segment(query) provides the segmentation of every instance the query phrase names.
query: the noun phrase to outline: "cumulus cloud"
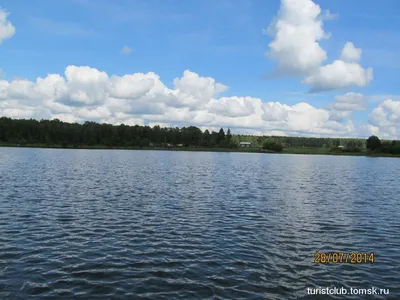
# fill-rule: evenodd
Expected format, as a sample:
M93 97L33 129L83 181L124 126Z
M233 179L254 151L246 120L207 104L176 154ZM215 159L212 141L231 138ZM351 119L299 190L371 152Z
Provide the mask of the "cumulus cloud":
M0 45L6 39L11 38L15 33L15 28L11 22L7 19L9 14L8 12L0 8Z
M55 101L72 106L80 106L100 104L106 100L107 96L107 90L108 76L105 72L101 72L96 69L85 66L81 67L71 66L67 66L65 73L65 81L62 77L59 84L53 85L55 94ZM56 79L55 74L52 79Z
M40 98L41 94L36 91L35 84L32 82L27 80L21 79L17 79L8 84L7 82L6 87L7 91L6 91L8 96L14 99L20 99L21 101L28 100L32 100Z
M192 109L203 108L206 103L212 98L217 97L221 93L227 90L229 88L221 83L217 83L214 78L208 77L201 77L197 74L188 70L186 70L181 78L174 79L173 83L175 90L175 94L182 104Z
M236 117L241 117L250 116L254 114L255 110L255 103L257 102L261 103L261 99L256 99L249 97L223 97L217 100L213 99L209 102L208 107L209 112L220 114L225 116Z
M275 125L273 129L293 134L305 133L317 135L332 135L351 134L354 130L353 125L349 126L350 123L344 124L330 120L328 110L317 108L307 103L303 102L290 106L291 105L282 104L278 102L269 102L262 105L264 111L263 118L266 123Z
M309 0L282 0L280 9L278 15L269 27L266 32L274 36L273 41L269 44L270 50L266 55L278 63L278 73L288 75L302 75L309 74L319 67L322 62L326 60L327 56L326 52L320 47L318 41L329 36L323 31L323 22L319 17L321 13L320 6Z
M336 96L332 108L339 111L350 111L365 110L366 108L366 102L364 94L351 92L344 95Z
M268 122L269 121L280 121L287 122L288 116L288 111L290 108L289 106L282 104L278 102L268 102L263 105L263 119Z
M333 19L332 15L329 11L322 13L319 5L310 0L281 0L281 6L276 18L268 28L266 32L272 35L274 39L269 45L270 50L266 55L277 62L278 66L274 73L281 75L300 76L304 76L303 84L311 85L310 92L320 92L330 90L343 89L352 86L356 86L363 87L369 84L373 78L373 72L371 68L365 69L358 63L361 57L362 49L356 48L352 42L347 42L344 46L340 58L329 64L323 65L324 61L328 58L325 50L321 48L319 41L331 36L323 30L323 20Z
M214 78L201 76L194 72L186 70L181 77L174 79L172 88L167 87L155 73L137 73L121 76L111 75L87 66L68 66L63 76L56 74L51 74L33 81L18 79L11 81L0 80L0 114L16 118L57 118L63 121L72 122L94 121L115 124L139 125L148 124L169 124L173 126L184 126L193 125L205 128L231 127L241 132L262 132L266 134L274 132L302 135L340 135L352 132L353 128L329 119L329 111L317 108L305 103L300 103L292 106L275 102L263 103L261 99L250 97L224 97L220 94L227 90L227 86L217 82Z
M159 78L153 73L146 74L140 73L136 73L138 74L125 75L121 77L116 76L112 76L109 82L109 92L111 97L122 99L134 99L140 97L144 95L155 85L155 81Z
M316 108L306 103L299 103L290 108L288 112L288 126L290 130L297 130L305 132L309 130L309 128L314 128L320 132L325 132L330 131L327 123L329 120L329 114L326 110Z
M340 122L347 118L349 118L351 114L355 111L361 111L366 109L366 103L365 98L362 94L356 93L349 93L342 96L337 96L334 102L330 106L330 119Z
M132 53L133 51L133 49L125 45L121 50L122 55L123 54L126 54L127 55Z
M374 108L370 116L370 121L373 125L381 127L400 125L400 101L395 101L388 99L381 103L378 107Z
M341 60L347 62L356 62L360 60L362 51L361 48L356 48L352 42L347 42L344 47L341 54Z
M330 64L326 65L319 68L316 72L309 76L304 79L303 83L307 84L312 85L310 92L318 92L330 90L341 89L349 87L355 85L361 87L368 85L373 79L373 73L372 68L364 69L358 63L352 62L348 62L341 60L337 60Z
M391 138L393 139L397 137L398 132L400 132L400 101L394 101L391 99L387 99L381 103L378 107L374 108L372 112L369 117L369 123L368 128L374 130L374 134L379 135L385 138Z
M330 113L330 119L337 121L342 121L350 116L352 112L357 111L361 111L366 109L366 100L364 95L360 93L355 93L351 92L344 95L340 95L335 97L335 101L329 105L328 104L328 109Z
M334 110L334 109L329 112L330 114L330 119L336 121L340 122L350 117L352 113L352 111L346 111Z

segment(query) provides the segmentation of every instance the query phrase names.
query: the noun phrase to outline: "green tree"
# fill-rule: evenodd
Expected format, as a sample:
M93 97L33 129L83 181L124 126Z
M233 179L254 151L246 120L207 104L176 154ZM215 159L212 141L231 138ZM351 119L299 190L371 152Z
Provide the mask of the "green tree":
M270 139L267 139L263 144L262 148L266 150L271 150L277 152L281 152L283 149L283 145Z
M224 141L225 139L225 133L223 129L224 128L221 128L218 133L217 139L216 142L218 145Z
M371 136L367 139L366 144L367 149L369 149L373 151L375 151L380 148L381 148L381 143L380 139L376 136L372 135L374 136Z
M145 138L140 141L140 148L147 147L149 146L150 142L150 141L147 137Z
M210 146L211 136L209 130L206 129L203 134L202 137L201 145L204 147L206 147Z
M358 141L351 139L353 140L348 140L346 143L346 149L345 147L344 152L360 152L361 150L360 143Z
M395 155L400 155L400 144L398 143L396 144L395 144L392 146L391 153Z
M230 142L231 142L232 138L232 134L231 133L230 128L228 128L226 136L227 141Z
M392 147L392 142L388 141L382 141L381 144L380 151L384 153L392 153L392 151L393 145Z

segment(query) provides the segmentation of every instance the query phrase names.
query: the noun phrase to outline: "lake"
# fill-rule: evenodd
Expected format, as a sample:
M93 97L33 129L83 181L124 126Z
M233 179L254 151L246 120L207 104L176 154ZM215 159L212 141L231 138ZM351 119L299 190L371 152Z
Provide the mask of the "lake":
M375 288L390 289L390 296L377 296L372 299L400 299L400 159L338 156L156 151L31 149L25 148L0 148L0 299L349 299L366 299L362 296L324 295L308 295L307 288L314 289L329 287L363 289ZM375 253L375 263L314 263L315 252Z

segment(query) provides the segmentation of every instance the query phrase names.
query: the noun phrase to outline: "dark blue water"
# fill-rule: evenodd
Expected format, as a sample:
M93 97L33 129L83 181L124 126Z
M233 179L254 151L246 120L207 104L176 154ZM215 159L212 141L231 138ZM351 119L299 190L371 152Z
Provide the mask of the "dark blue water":
M0 148L0 299L352 299L348 296L308 296L307 288L329 287L364 288L378 287L390 290L390 296L375 296L371 299L400 299L400 159L384 158L227 153L153 151L75 150ZM375 252L375 263L347 264L314 264L314 255L316 251ZM353 299L370 299L355 295Z

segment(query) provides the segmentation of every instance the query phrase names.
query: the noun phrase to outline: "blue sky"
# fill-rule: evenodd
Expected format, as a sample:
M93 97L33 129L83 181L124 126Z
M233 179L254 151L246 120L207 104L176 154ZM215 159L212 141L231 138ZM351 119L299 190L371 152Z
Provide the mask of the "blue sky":
M3 0L0 7L9 13L7 19L16 28L13 36L3 40L0 46L0 64L4 80L10 83L14 80L24 79L35 82L37 77L45 77L49 74L59 74L63 76L67 66L88 66L111 75L122 76L126 74L155 72L166 87L173 89L173 79L182 77L184 70L189 70L203 77L210 77L230 88L217 97L247 97L260 98L263 103L274 102L291 106L304 102L318 109L326 109L339 96L348 93L361 93L366 99L365 109L352 112L351 119L358 129L352 133L338 130L337 134L363 135L374 131L393 136L393 129L381 128L384 120L377 121L379 112L371 118L374 107L385 110L388 119L396 119L397 103L400 99L400 88L397 81L400 64L400 18L397 13L400 9L400 2L395 0L369 1L338 1L316 0L312 2L321 8L321 15L327 10L335 17L323 19L323 30L331 36L327 39L318 40L320 47L326 52L327 58L321 65L330 64L339 58L346 42L352 42L356 48L362 49L361 57L358 62L363 69L373 68L373 79L365 85L351 84L345 87L326 90L309 95L310 86L301 82L309 75L296 76L290 75L273 78L269 76L280 62L266 56L274 36L263 33L277 15L282 3L278 0L161 1L107 0L39 0L33 1ZM269 132L271 127L258 124L242 128L255 132ZM170 125L182 121L158 117L153 119ZM120 52L125 45L133 50L129 55ZM392 105L379 107L387 99L392 99ZM216 120L209 124L198 124L204 126L219 126ZM310 130L310 134L324 134L323 131ZM398 122L390 125L397 130ZM133 118L143 117L133 113ZM292 129L283 131L293 134ZM225 119L221 125L229 124ZM346 125L347 120L339 120Z

